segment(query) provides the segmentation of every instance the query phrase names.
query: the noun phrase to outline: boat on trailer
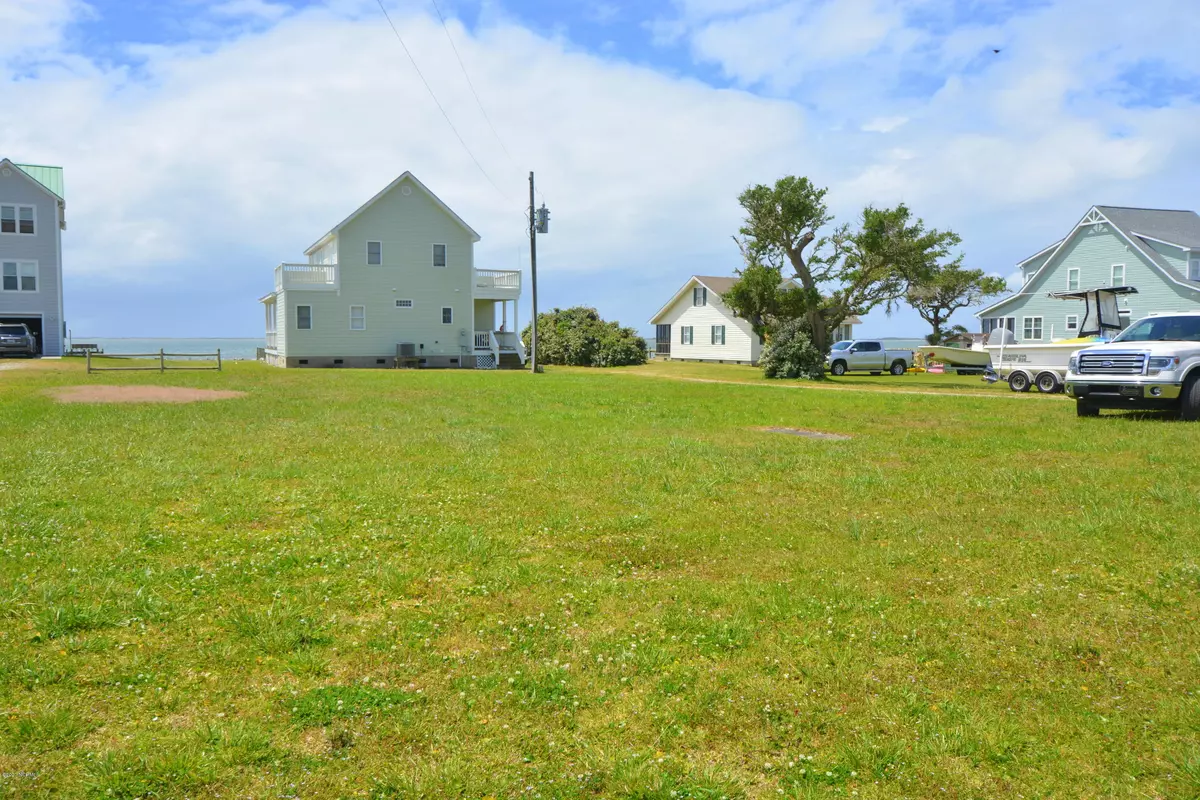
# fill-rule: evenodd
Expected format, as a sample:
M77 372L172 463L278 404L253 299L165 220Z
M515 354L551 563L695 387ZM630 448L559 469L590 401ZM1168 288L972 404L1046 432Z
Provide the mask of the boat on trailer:
M1137 293L1137 289L1130 286L1050 292L1047 296L1062 300L1084 300L1085 312L1080 324L1078 336L1045 343L1016 343L1014 333L1006 328L1000 328L992 332L984 348L991 358L992 369L985 375L985 380L991 382L1005 380L1013 392L1025 392L1035 386L1042 393L1054 393L1062 391L1069 358L1075 351L1090 344L1107 342L1123 329L1117 303L1118 297Z
M976 350L936 345L925 345L917 348L916 352L922 354L926 363L937 362L954 369L960 374L972 372L977 374L988 367L991 359L990 354L982 350Z

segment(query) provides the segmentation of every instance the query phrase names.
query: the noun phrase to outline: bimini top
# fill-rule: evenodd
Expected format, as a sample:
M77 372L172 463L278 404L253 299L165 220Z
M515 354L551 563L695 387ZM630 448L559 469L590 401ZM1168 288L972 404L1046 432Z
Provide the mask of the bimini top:
M1076 290L1049 292L1048 296L1058 299L1075 299L1086 300L1090 297L1102 293L1109 293L1113 295L1120 295L1135 294L1139 292L1135 287L1129 286L1122 286L1118 287L1105 287L1087 290Z
M1105 336L1123 329L1117 304L1117 296L1139 293L1137 289L1129 285L1119 287L1107 287L1084 290L1061 291L1047 293L1051 297L1064 300L1071 299L1084 300L1086 305L1084 316L1079 325L1078 337Z

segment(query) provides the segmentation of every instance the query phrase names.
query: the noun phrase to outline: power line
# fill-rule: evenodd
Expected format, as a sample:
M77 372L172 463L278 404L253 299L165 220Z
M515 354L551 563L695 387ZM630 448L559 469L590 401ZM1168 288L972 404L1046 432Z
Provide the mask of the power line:
M478 169L498 193L511 202L516 202L496 184L475 156L453 123L449 115L436 96L433 90L423 74L384 5L382 0L376 0L379 6L393 32L417 74L449 126Z

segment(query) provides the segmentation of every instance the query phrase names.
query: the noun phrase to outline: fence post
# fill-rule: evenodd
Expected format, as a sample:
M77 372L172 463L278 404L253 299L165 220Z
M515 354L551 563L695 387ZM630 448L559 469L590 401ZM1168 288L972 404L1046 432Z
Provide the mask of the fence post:
M219 347L216 352L217 360L217 370L220 371L222 370L221 353Z
M160 373L165 372L165 357L164 350L160 347Z
M91 375L91 363L90 365L91 357L91 351L87 349L86 354L86 368L87 374Z

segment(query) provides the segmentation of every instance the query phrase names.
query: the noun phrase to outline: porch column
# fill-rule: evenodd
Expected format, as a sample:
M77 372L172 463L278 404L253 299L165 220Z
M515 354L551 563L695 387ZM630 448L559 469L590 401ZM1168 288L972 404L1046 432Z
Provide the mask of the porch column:
M502 330L506 331L510 330L507 327L507 300L501 301L502 309Z

